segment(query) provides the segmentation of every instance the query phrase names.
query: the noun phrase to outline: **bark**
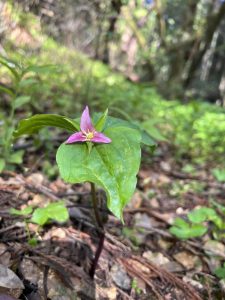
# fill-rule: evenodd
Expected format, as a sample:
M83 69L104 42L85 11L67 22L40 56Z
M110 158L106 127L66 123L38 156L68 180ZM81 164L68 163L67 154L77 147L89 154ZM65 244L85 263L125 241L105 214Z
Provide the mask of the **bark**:
M220 8L218 12L212 15L211 16L206 24L205 33L203 37L198 44L192 56L188 74L184 80L183 86L186 88L188 87L196 71L199 67L201 64L203 57L211 43L214 34L224 17L225 15L225 3L223 3Z
M115 31L116 25L116 23L120 14L122 5L122 0L111 0L111 7L113 14L110 18L109 22L109 26L106 34L105 41L104 53L103 58L103 62L108 64L109 62L109 43Z

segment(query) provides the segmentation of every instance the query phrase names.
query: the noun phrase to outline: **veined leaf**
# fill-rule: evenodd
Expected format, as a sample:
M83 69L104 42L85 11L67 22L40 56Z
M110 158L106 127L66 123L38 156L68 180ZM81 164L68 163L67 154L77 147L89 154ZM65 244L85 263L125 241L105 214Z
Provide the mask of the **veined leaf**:
M107 197L107 205L110 211L116 216L122 220L122 210L129 201L135 189L137 180L136 176L139 169L141 155L140 146L141 137L139 131L128 127L119 126L109 127L103 133L113 141L109 144L95 144L89 154L87 144L69 144L71 145L62 144L58 149L56 157L57 162L61 176L65 181L71 183L92 182L100 186L106 191Z
M25 134L31 134L37 132L44 127L48 126L53 127L57 127L68 130L69 131L79 131L79 124L75 121L69 118L63 116L51 114L42 114L38 115L35 115L30 118L20 121L19 125L16 131L14 131L14 137L18 137Z
M138 124L135 122L126 121L124 120L108 116L107 119L107 121L105 125L105 129L107 129L109 127L116 127L120 126L127 127L135 129L139 131L141 135L141 143L151 147L155 147L157 145L156 143L149 133L145 130Z

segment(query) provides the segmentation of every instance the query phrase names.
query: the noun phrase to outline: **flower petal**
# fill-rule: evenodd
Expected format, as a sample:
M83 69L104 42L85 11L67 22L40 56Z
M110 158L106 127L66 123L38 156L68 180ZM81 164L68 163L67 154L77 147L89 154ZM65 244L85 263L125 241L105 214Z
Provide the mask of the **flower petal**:
M80 127L81 131L87 132L91 132L94 131L94 127L93 127L91 119L89 113L89 109L87 105L86 107L82 114L81 118Z
M84 137L82 132L77 132L73 134L67 139L68 140L64 143L69 144L78 142L82 142L86 141L86 137Z
M94 136L91 140L91 142L100 143L111 143L111 139L107 137L102 133L98 132L95 132Z

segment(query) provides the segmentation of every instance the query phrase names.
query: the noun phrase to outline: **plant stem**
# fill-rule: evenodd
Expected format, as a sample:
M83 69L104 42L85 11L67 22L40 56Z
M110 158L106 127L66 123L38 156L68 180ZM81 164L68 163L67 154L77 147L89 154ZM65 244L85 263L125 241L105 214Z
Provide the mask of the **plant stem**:
M96 196L96 193L95 184L91 182L90 185L91 183L91 190L92 202L95 216L97 223L100 228L103 228L102 220L101 219L98 208L98 200Z
M90 183L91 185L91 191L93 207L95 216L98 226L101 230L99 232L99 243L97 248L96 251L94 259L92 263L91 270L90 268L89 275L92 277L90 278L94 278L95 273L99 258L103 249L105 236L104 228L101 217L100 216L98 208L98 200L96 196L96 192L95 185L94 183Z

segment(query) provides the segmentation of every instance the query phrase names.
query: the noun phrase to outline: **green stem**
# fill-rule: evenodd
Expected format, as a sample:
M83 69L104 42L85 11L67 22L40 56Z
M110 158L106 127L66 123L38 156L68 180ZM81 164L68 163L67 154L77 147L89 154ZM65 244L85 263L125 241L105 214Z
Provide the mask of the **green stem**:
M15 89L14 94L11 99L11 107L9 116L5 121L5 125L4 129L5 133L5 141L3 149L3 156L7 162L9 155L11 147L12 139L12 135L11 133L9 137L8 134L8 128L13 127L14 125L15 107L15 100L17 97L19 90L19 85L20 79L19 79L15 81Z

